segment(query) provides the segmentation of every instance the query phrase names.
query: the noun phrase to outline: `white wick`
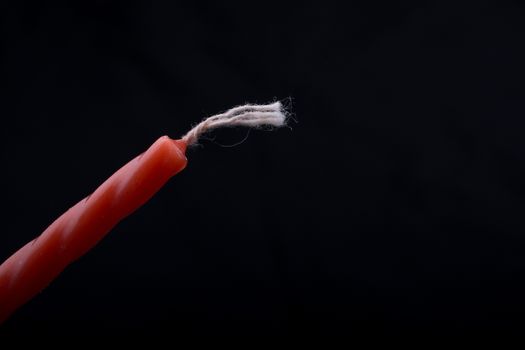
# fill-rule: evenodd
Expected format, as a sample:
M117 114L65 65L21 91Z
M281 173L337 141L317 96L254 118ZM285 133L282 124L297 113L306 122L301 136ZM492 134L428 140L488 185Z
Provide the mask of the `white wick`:
M214 129L222 127L229 127L242 126L256 128L265 125L280 127L285 125L286 117L285 110L280 102L276 102L268 105L246 105L235 107L223 113L215 115L205 119L194 127L185 135L181 138L190 146L196 143L200 136Z

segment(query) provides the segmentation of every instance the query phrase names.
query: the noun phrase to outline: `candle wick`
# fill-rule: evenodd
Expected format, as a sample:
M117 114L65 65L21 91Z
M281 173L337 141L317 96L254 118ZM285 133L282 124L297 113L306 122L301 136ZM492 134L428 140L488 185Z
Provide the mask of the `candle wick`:
M194 127L181 138L188 145L192 145L196 144L201 136L211 130L223 127L231 127L242 126L252 128L258 128L264 126L282 127L286 125L287 113L280 101L275 103L264 105L252 105L248 104L241 106L235 107L223 113L211 116L205 119Z

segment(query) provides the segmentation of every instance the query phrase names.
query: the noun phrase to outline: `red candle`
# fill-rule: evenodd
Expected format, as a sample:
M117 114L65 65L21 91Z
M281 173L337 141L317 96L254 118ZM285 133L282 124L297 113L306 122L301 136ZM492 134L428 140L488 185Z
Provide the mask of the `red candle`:
M278 102L270 105L247 105L234 108L222 114L210 117L196 126L180 140L173 140L166 136L160 138L142 154L123 166L90 195L71 208L50 225L42 234L16 252L0 266L0 323L6 320L13 312L43 289L71 263L87 252L100 240L121 220L137 209L156 193L169 179L183 169L187 163L185 155L186 147L195 143L201 134L218 127L231 126L243 126L256 127L262 125L282 126L286 120L281 104Z

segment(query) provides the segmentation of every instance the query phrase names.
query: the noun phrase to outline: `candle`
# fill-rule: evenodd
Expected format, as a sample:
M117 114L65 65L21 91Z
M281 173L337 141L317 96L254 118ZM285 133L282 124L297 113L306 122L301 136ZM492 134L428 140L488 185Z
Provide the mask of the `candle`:
M250 127L257 127L262 125L281 126L285 124L285 114L280 102L267 105L247 105L233 108L224 113L210 117L198 124L179 140L173 140L166 136L161 137L143 153L122 167L91 194L68 210L47 228L41 235L25 245L6 260L0 267L0 324L4 321L18 308L42 290L63 271L65 267L83 255L100 241L117 223L137 209L149 199L173 176L185 168L187 161L185 154L187 146L195 144L202 134L219 127L245 126Z

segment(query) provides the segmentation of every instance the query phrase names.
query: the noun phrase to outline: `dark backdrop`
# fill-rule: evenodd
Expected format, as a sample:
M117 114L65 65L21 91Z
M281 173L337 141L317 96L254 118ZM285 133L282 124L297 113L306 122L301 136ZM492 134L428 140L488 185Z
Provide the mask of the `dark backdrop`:
M295 115L288 128L272 131L252 131L244 143L233 148L221 147L244 139L246 129L220 131L188 153L189 167L170 181L151 201L116 227L97 247L71 266L45 291L22 308L3 326L2 333L67 332L83 335L144 330L160 335L227 333L343 332L349 334L522 330L525 313L525 175L524 64L525 6L509 1L350 1L334 5L328 2L138 2L101 0L47 4L19 1L1 4L1 134L2 228L0 236L0 261L44 230L61 213L95 189L104 179L162 135L179 136L204 117L246 102L264 103L284 99Z

